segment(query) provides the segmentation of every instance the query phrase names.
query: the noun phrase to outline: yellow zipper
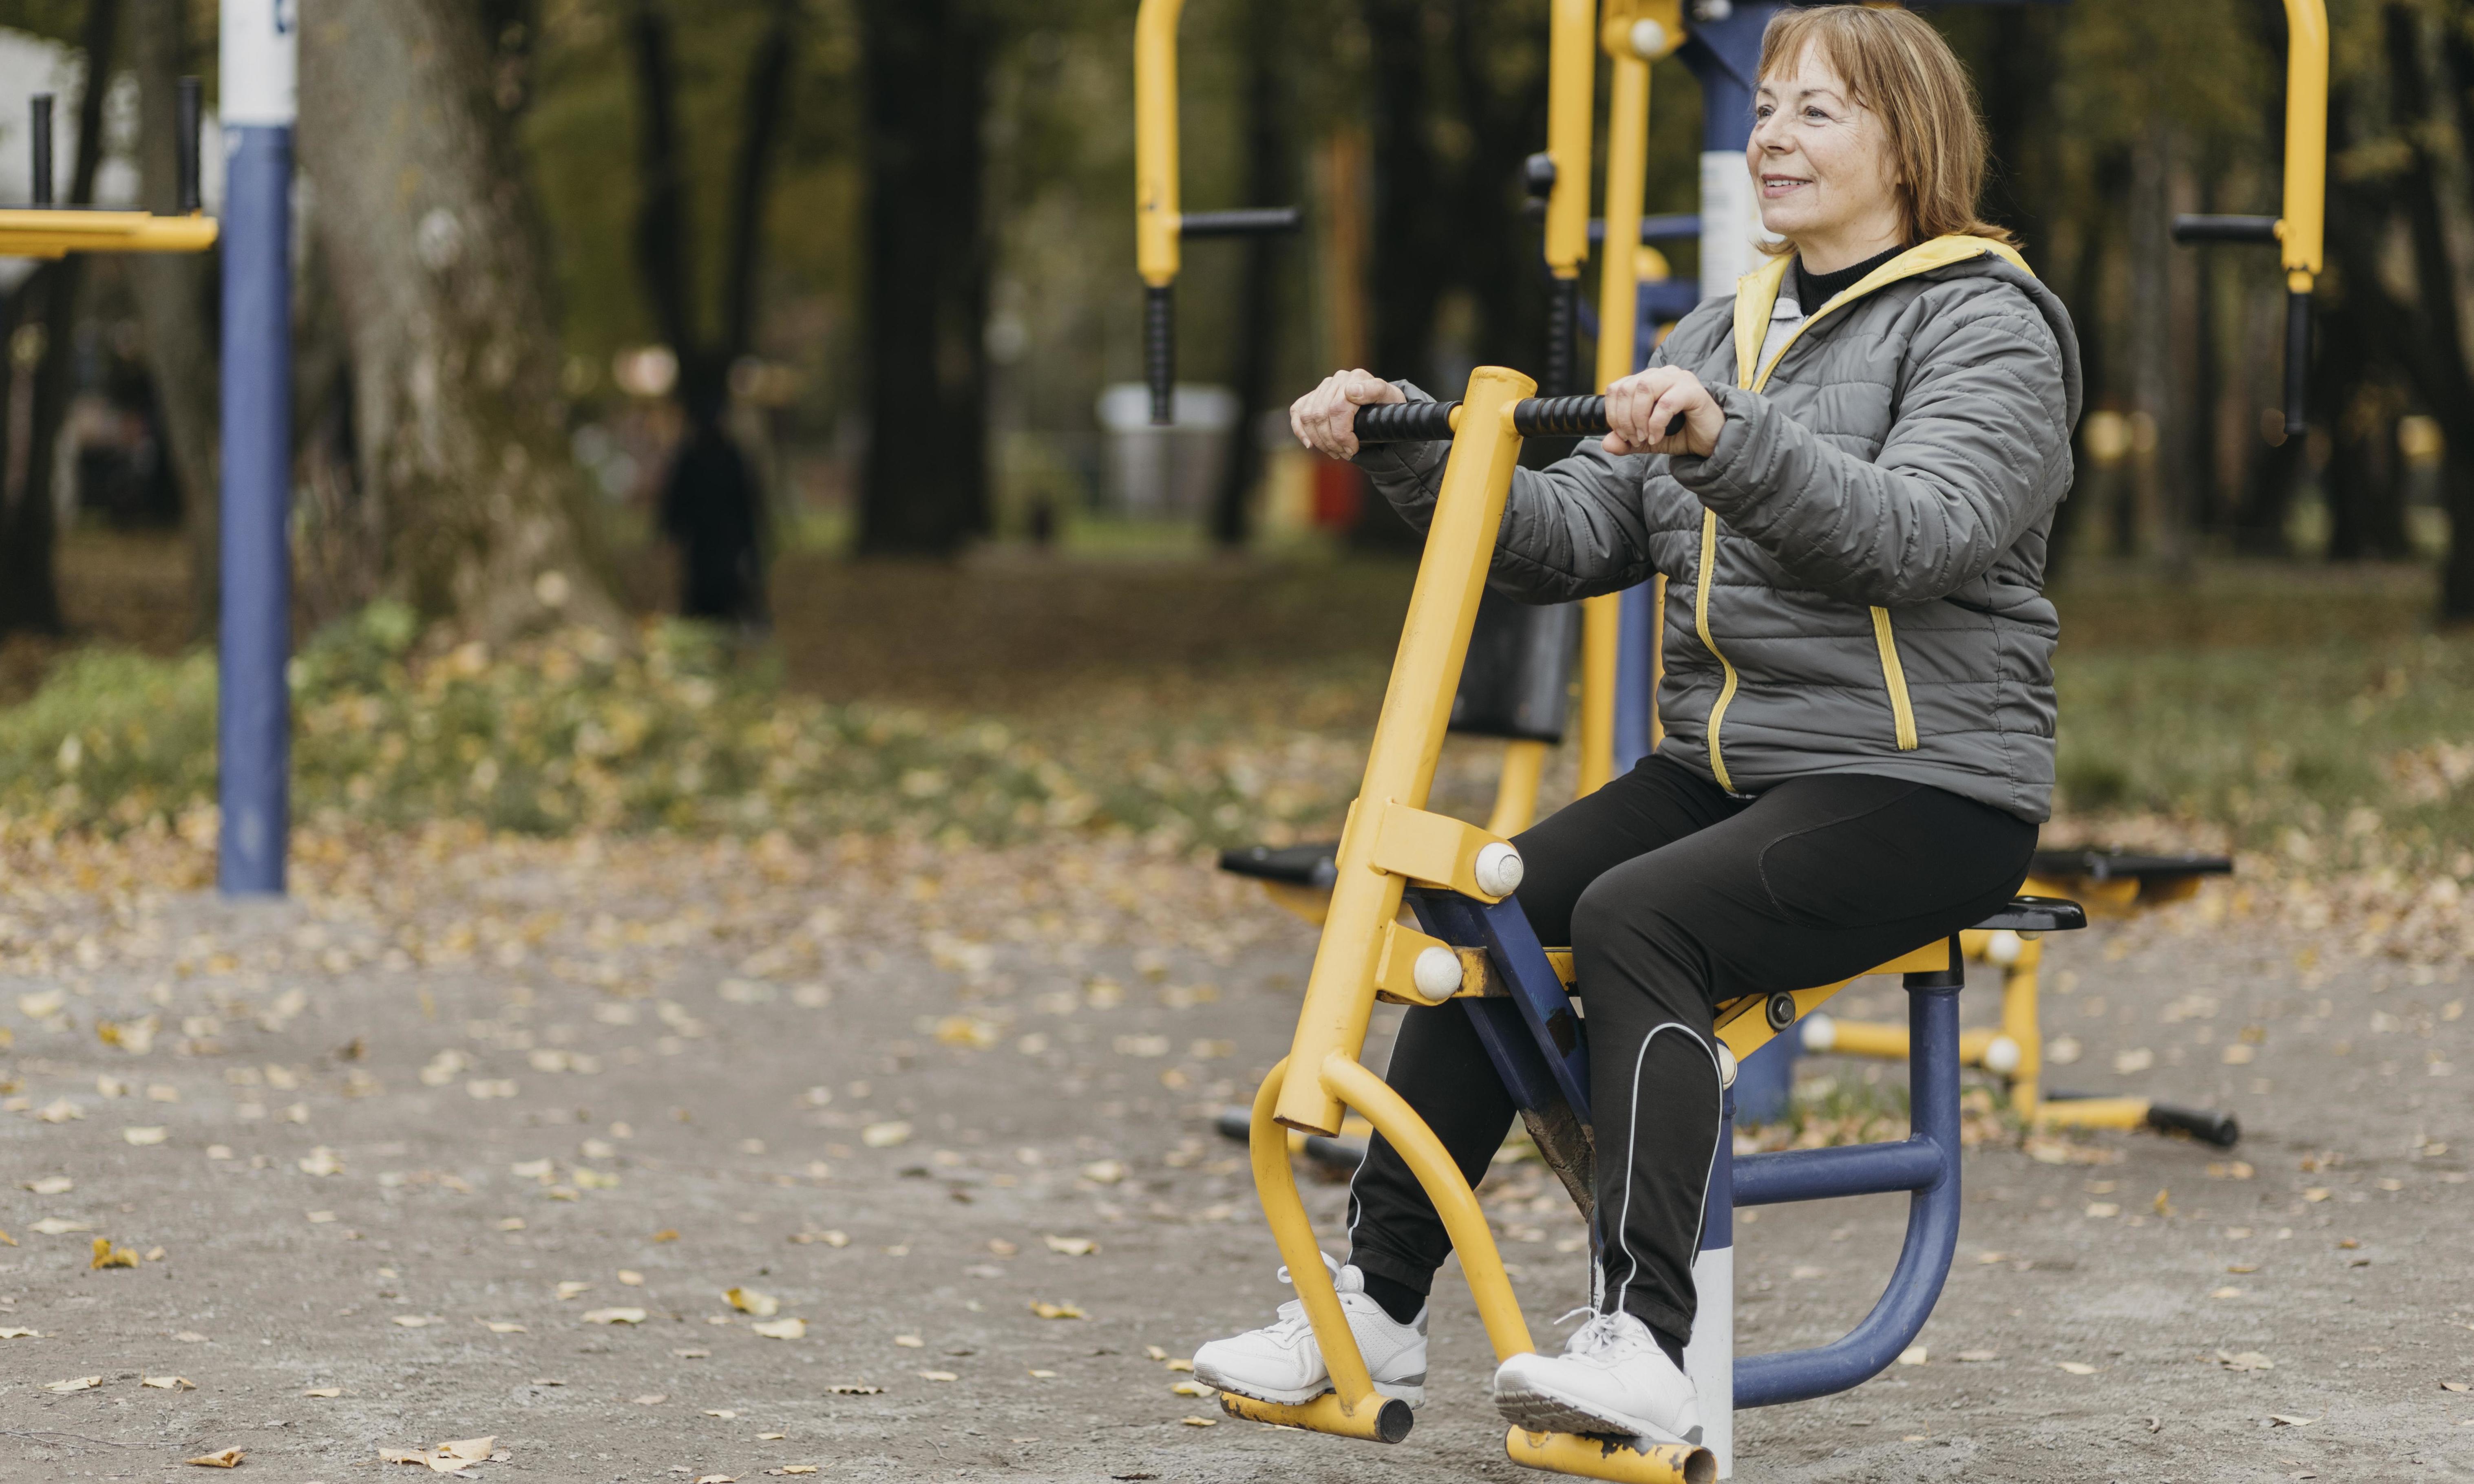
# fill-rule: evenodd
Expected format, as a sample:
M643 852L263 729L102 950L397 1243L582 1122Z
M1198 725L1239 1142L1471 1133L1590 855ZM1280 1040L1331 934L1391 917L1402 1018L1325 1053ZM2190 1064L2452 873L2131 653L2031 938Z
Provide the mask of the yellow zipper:
M1940 267L1991 252L2025 272L2032 272L2014 249L1987 239L1953 234L1934 239L1901 255L1807 316L1765 366L1757 367L1772 311L1793 258L1783 255L1739 281L1734 332L1740 390L1762 392L1789 349L1823 317L1884 286ZM1697 635L1721 665L1725 680L1709 722L1709 745L1713 775L1732 793L1734 786L1723 760L1719 735L1723 717L1739 687L1739 675L1715 643L1708 620L1709 590L1714 571L1717 518L1714 512L1704 509L1695 610ZM1920 739L1889 610L1877 606L1869 609L1893 714L1896 745L1901 752L1918 750Z

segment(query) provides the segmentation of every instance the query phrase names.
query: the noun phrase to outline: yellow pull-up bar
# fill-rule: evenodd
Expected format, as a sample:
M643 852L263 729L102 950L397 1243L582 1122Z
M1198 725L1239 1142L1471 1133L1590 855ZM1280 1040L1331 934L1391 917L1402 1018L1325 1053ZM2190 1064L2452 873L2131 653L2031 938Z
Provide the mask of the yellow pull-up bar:
M218 238L218 223L201 214L199 155L202 127L202 96L198 79L192 77L178 80L177 98L179 215L158 215L143 211L60 208L52 205L52 96L44 93L32 99L35 203L30 207L0 208L0 256L55 259L71 252L197 252L210 248Z

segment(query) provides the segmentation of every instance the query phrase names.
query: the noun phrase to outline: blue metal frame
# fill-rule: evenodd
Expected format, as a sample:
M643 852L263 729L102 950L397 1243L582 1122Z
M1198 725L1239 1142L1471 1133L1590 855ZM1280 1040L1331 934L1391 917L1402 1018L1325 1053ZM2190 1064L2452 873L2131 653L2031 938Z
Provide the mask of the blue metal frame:
M1903 1141L1734 1157L1734 1089L1727 1091L1700 1246L1705 1251L1732 1246L1732 1209L1903 1191L1912 1193L1908 1224L1900 1258L1874 1310L1848 1334L1828 1346L1735 1359L1733 1396L1736 1409L1797 1401L1851 1389L1888 1368L1921 1329L1939 1299L1954 1251L1961 1211L1958 997L1965 984L1964 958L1953 938L1950 970L1909 974L1911 1134ZM1507 993L1463 1000L1503 1082L1518 1107L1540 1110L1560 1096L1586 1124L1589 1117L1585 1027L1516 900L1488 905L1443 890L1412 889L1406 897L1426 933L1457 945L1484 947Z

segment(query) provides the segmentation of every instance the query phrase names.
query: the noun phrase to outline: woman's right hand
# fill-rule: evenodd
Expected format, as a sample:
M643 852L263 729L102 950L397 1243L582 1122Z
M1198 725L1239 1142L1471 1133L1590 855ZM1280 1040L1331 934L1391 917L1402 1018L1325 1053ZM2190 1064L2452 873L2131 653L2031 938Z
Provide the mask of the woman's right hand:
M1292 430L1303 445L1336 459L1352 459L1360 449L1353 426L1357 411L1362 406L1402 403L1407 398L1395 386L1361 369L1334 372L1314 391L1298 399L1291 408Z

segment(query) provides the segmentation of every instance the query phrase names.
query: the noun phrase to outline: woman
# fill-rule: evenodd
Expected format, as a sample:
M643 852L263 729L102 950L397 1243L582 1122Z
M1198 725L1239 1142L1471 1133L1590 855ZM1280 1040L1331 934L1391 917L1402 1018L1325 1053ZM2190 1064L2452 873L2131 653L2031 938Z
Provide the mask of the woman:
M1609 389L1610 436L1548 469L1516 474L1492 574L1494 586L1528 602L1564 602L1668 577L1662 751L1518 838L1528 873L1517 898L1544 942L1572 944L1589 1034L1598 1223L1591 1316L1559 1356L1516 1355L1495 1374L1497 1405L1521 1427L1696 1441L1700 1417L1681 1358L1695 1314L1691 1269L1721 1111L1711 1007L1743 994L1836 981L1983 919L2024 880L2053 782L2055 612L2039 592L2051 516L2072 479L2070 442L2082 393L2068 313L1976 210L1984 167L1983 132L1964 72L1934 30L1905 12L1847 6L1786 12L1766 33L1749 159L1773 260L1676 326L1644 371ZM1419 1402L1426 1366L1424 1297L1449 1245L1430 1204L1395 1151L1377 1137L1351 1188L1351 1257L1337 1285L1380 1390ZM1405 1015L1388 1075L1476 1181L1515 1116L1463 1012L1450 1005ZM1356 409L1425 395L1354 371L1337 374L1293 407L1293 428L1310 447L1357 460L1413 525L1431 518L1444 445L1356 446ZM1301 1402L1330 1387L1311 1331L1294 1301L1272 1327L1202 1347L1194 1374L1222 1390Z

